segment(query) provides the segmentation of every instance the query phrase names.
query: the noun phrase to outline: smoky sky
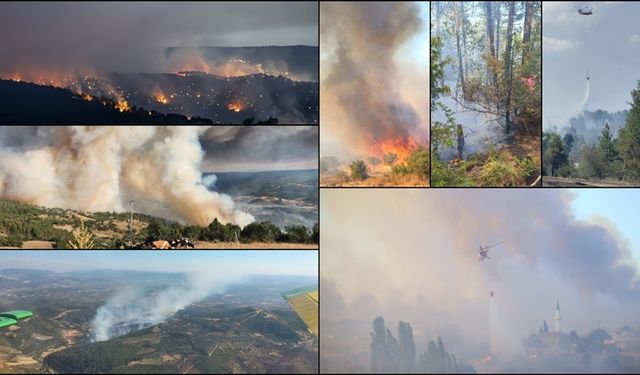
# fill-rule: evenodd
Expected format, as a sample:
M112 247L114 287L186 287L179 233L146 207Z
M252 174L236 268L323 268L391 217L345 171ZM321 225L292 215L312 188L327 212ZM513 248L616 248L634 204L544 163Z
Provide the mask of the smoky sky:
M428 75L426 67L406 60L415 52L407 53L406 45L415 43L414 39L429 27L422 17L419 3L397 2L322 2L321 7L321 92L321 117L323 122L322 139L322 154L347 156L366 155L372 142L389 139L413 137L421 144L426 143L428 136L426 125L428 121ZM425 36L422 50L425 55L428 42Z
M318 165L318 128L314 126L280 127L276 126L256 126L250 127L216 126L208 129L200 138L201 147L205 153L203 160L203 172L246 171L301 169L316 169ZM39 145L40 139L36 137L40 128L48 128L40 126L27 127L8 126L0 128L0 147L6 146L15 147L34 147Z
M630 108L627 103L631 97L630 93L640 79L640 30L638 26L640 8L635 2L550 2L544 1L543 6L543 128L568 126L568 120L584 110L594 111L599 109L613 112ZM593 14L588 16L578 14L578 7L590 6L593 10Z
M296 169L318 169L318 128L314 126L286 127L268 126L256 126L254 127L211 127L201 138L201 143L205 153L205 167L213 172L242 169L257 170Z
M32 66L51 69L93 69L101 71L133 72L137 71L152 72L163 71L162 60L165 47L232 46L304 45L318 46L317 25L317 2L130 2L38 2L28 3L8 2L0 4L0 48L2 52L1 69L10 70Z
M368 190L355 192L347 190L321 192L322 227L321 286L323 293L321 317L334 321L349 319L370 323L376 316L384 316L392 327L400 320L409 321L422 336L430 339L442 334L453 341L451 331L464 337L454 345L488 344L490 335L503 330L504 336L499 339L508 354L516 354L519 343L532 332L537 332L543 320L553 323L556 299L560 299L563 332L575 330L582 335L596 328L596 322L601 320L602 326L611 333L625 324L639 325L640 300L639 265L633 259L625 236L616 225L606 220L577 220L571 204L574 198L571 192L556 189L534 190L467 189L421 191L416 189L400 192ZM490 252L490 259L484 263L477 260L478 246L499 242L504 242ZM494 292L493 311L501 314L499 321L491 323L490 292ZM459 350L468 360L479 352Z

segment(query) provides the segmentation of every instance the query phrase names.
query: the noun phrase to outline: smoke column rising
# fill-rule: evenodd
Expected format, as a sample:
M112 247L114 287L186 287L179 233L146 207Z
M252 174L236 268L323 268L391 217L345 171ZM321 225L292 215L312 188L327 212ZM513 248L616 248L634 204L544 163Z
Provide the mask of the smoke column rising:
M215 273L210 269L203 269L188 273L186 279L183 283L155 292L146 290L140 287L133 286L116 294L105 304L98 308L96 315L91 322L92 341L104 341L140 329L166 321L173 314L191 304L203 299L212 294L223 293L231 283L243 280L244 276L238 275L226 274L217 269Z
M573 193L563 190L468 190L409 191L398 193L371 191L321 191L322 218L321 286L324 300L320 310L323 319L338 321L346 319L368 322L381 315L390 322L409 321L425 340L441 335L456 354L470 360L484 354L481 346L489 347L493 333L498 357L507 359L517 351L509 345L537 331L543 320L553 321L557 296L562 304L563 328L567 333L574 328L581 336L596 328L596 321L601 320L603 328L611 332L626 324L639 324L640 302L639 269L624 238L609 226L598 222L576 220L571 204ZM505 242L491 251L486 270L477 260L478 244L486 245L501 240ZM496 293L491 318L488 313L489 291Z
M361 155L375 142L385 139L413 137L426 142L425 129L420 127L422 118L403 96L409 94L400 90L401 71L394 57L395 52L423 28L417 4L384 2L380 3L352 2L339 3L321 3L321 54L326 55L321 63L321 91L326 94L321 96L321 103L324 128L323 143L333 138L345 148L355 149ZM419 81L420 72L415 72L414 80ZM425 81L423 92L427 92L428 86ZM424 109L428 106L425 94Z
M253 216L234 208L234 203L229 196L210 191L202 180L200 166L204 153L197 138L208 129L202 126L134 126L124 127L102 126L52 126L35 129L0 129L0 198L9 199L50 207L56 207L86 211L125 211L128 200L135 199L146 213L205 226L215 218L224 223L229 222L243 226L253 221Z

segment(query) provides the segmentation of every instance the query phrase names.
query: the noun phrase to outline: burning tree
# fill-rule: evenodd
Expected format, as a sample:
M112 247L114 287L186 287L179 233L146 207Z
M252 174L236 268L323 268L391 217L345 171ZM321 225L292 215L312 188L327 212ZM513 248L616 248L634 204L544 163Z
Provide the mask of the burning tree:
M385 164L391 166L389 165L393 165L398 159L398 157L396 153L388 153L384 155L383 159Z

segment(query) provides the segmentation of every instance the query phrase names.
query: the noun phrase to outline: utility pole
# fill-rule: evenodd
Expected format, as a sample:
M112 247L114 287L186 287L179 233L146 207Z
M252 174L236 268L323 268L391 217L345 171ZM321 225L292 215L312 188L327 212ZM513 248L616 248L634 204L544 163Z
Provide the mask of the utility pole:
M130 200L129 202L130 206L130 211L129 228L129 235L130 245L133 245L133 218L134 204L134 200Z

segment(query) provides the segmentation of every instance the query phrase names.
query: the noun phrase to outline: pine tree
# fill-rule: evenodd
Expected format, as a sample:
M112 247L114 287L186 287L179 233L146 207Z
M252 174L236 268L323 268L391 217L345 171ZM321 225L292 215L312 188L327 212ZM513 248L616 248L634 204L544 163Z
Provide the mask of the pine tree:
M631 107L627 117L625 126L620 130L618 138L618 146L623 162L622 166L624 178L632 181L636 181L640 180L640 81L638 81L636 88L631 91L632 100L630 103Z
M616 160L618 156L618 152L615 144L615 140L611 134L609 124L605 122L605 125L598 140L599 142L598 147L605 161L609 164Z
M402 359L401 367L400 372L406 373L410 373L414 371L415 365L415 359L416 351L412 328L410 324L400 320L398 328L398 333L400 344Z

